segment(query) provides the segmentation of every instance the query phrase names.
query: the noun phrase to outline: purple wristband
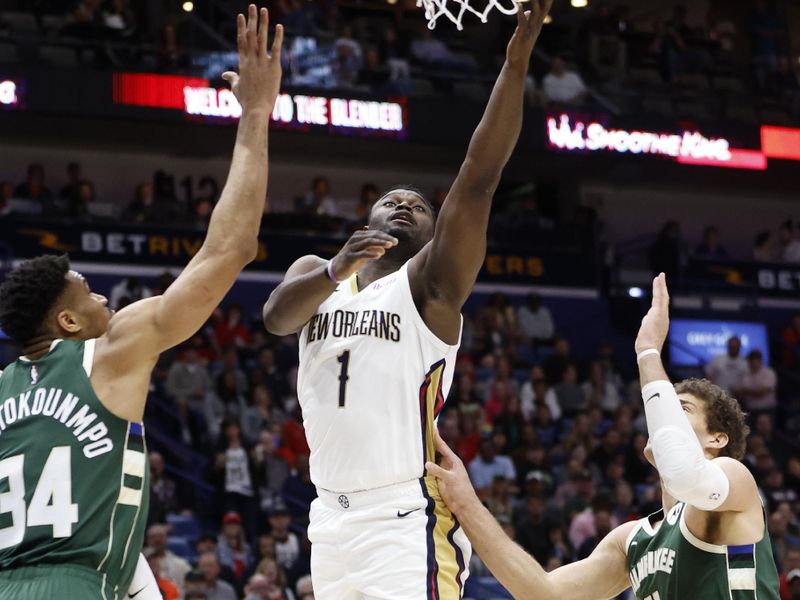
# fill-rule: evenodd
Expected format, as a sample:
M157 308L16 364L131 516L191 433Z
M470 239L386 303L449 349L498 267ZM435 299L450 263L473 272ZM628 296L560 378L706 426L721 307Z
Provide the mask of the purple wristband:
M334 283L337 284L341 283L335 276L333 272L332 265L332 259L328 261L326 269L327 275L330 280Z

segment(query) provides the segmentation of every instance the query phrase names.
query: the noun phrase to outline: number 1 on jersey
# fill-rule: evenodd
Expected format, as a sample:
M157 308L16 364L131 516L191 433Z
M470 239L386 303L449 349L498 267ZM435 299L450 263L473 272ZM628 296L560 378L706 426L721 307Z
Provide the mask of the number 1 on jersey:
M345 403L346 386L349 378L348 375L348 370L350 354L349 349L337 357L337 362L341 363L341 368L339 378L339 408L345 408Z

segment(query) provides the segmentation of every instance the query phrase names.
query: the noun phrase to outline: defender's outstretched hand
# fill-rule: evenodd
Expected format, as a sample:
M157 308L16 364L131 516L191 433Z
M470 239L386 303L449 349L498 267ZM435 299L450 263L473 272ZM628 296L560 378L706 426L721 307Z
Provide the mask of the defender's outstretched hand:
M507 47L507 59L509 63L527 66L533 48L541 32L545 19L552 7L554 0L531 0L531 10L523 11L523 4L519 1L517 14L518 22L517 27Z
M466 469L462 461L449 447L443 440L439 434L438 429L434 428L435 442L436 449L441 455L440 465L430 462L426 462L426 471L437 478L440 494L451 511L458 516L470 502L478 500Z
M253 3L249 7L247 19L241 14L237 15L237 42L239 54L239 73L228 71L221 76L230 83L232 91L245 111L262 109L271 113L274 107L280 86L282 70L280 61L283 38L283 28L280 24L276 26L274 39L270 54L267 53L267 44L269 21L268 9L262 7L259 12Z
M635 343L635 350L637 354L648 349L657 349L660 353L669 331L669 296L667 288L665 275L661 273L653 281L652 303L650 309L643 319Z

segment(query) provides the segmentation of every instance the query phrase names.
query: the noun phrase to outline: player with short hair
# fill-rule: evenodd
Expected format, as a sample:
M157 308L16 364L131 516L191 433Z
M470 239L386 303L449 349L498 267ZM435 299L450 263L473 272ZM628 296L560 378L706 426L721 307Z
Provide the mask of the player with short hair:
M662 483L663 509L641 520L620 525L604 538L589 557L548 572L509 538L476 496L462 463L437 434L437 447L442 454L441 465L427 464L428 471L438 478L443 497L461 523L483 561L515 598L543 600L593 600L614 598L630 586L638 600L746 600L778 600L778 577L772 554L765 513L754 478L742 462L748 430L740 404L719 387L706 380L689 379L672 386L659 358L669 328L668 295L663 273L654 280L652 306L642 322L635 346L637 353L647 424L650 438L644 454L657 469Z
M516 143L521 128L525 80L531 52L553 0L533 0L528 13L519 8L517 27L507 46L506 60L482 118L473 136L465 160L436 220L432 206L419 191L405 185L387 191L372 207L366 229L355 232L332 261L308 255L294 262L264 307L265 328L279 336L300 332L299 398L311 453L310 474L320 497L311 505L309 537L312 543L311 567L314 591L320 598L351 599L453 599L461 597L471 551L465 536L439 497L434 478L425 477L425 461L434 458L434 424L449 390L461 332L461 308L470 293L485 257L487 228L492 199L504 167Z
M258 232L267 185L267 126L280 86L281 25L277 27L271 57L267 53L268 11L259 12L250 4L248 18L237 15L240 72L224 74L243 107L228 181L211 219L203 246L164 294L138 301L113 314L106 306L106 298L92 291L83 276L71 269L67 257L45 256L26 261L9 273L0 287L0 328L22 348L22 356L0 375L0 597L4 600L110 600L130 596L138 600L161 597L148 588L152 575L142 581L144 589L129 588L137 566L148 509L148 466L142 421L151 374L160 353L187 339L199 329L217 307L245 265L256 256Z

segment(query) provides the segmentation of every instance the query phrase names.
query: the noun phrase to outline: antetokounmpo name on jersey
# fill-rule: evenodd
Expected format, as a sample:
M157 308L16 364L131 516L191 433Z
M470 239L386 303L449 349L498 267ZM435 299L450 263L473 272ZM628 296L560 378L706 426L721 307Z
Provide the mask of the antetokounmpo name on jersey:
M660 548L656 550L647 552L630 572L630 579L633 590L637 592L642 583L646 578L659 572L663 572L668 574L672 573L676 551L669 548Z
M65 393L61 388L41 388L21 393L15 397L9 398L0 404L0 436L11 425L32 416L47 416L71 429L73 434L82 445L84 455L88 458L93 458L113 450L113 441L107 437L108 428L86 404L82 404L76 409L81 399L71 393Z
M313 316L309 323L307 338L308 343L325 339L329 337L342 338L361 335L371 336L395 342L400 342L400 332L401 318L399 314L386 311L376 310L352 311L336 310L332 312L320 313Z

